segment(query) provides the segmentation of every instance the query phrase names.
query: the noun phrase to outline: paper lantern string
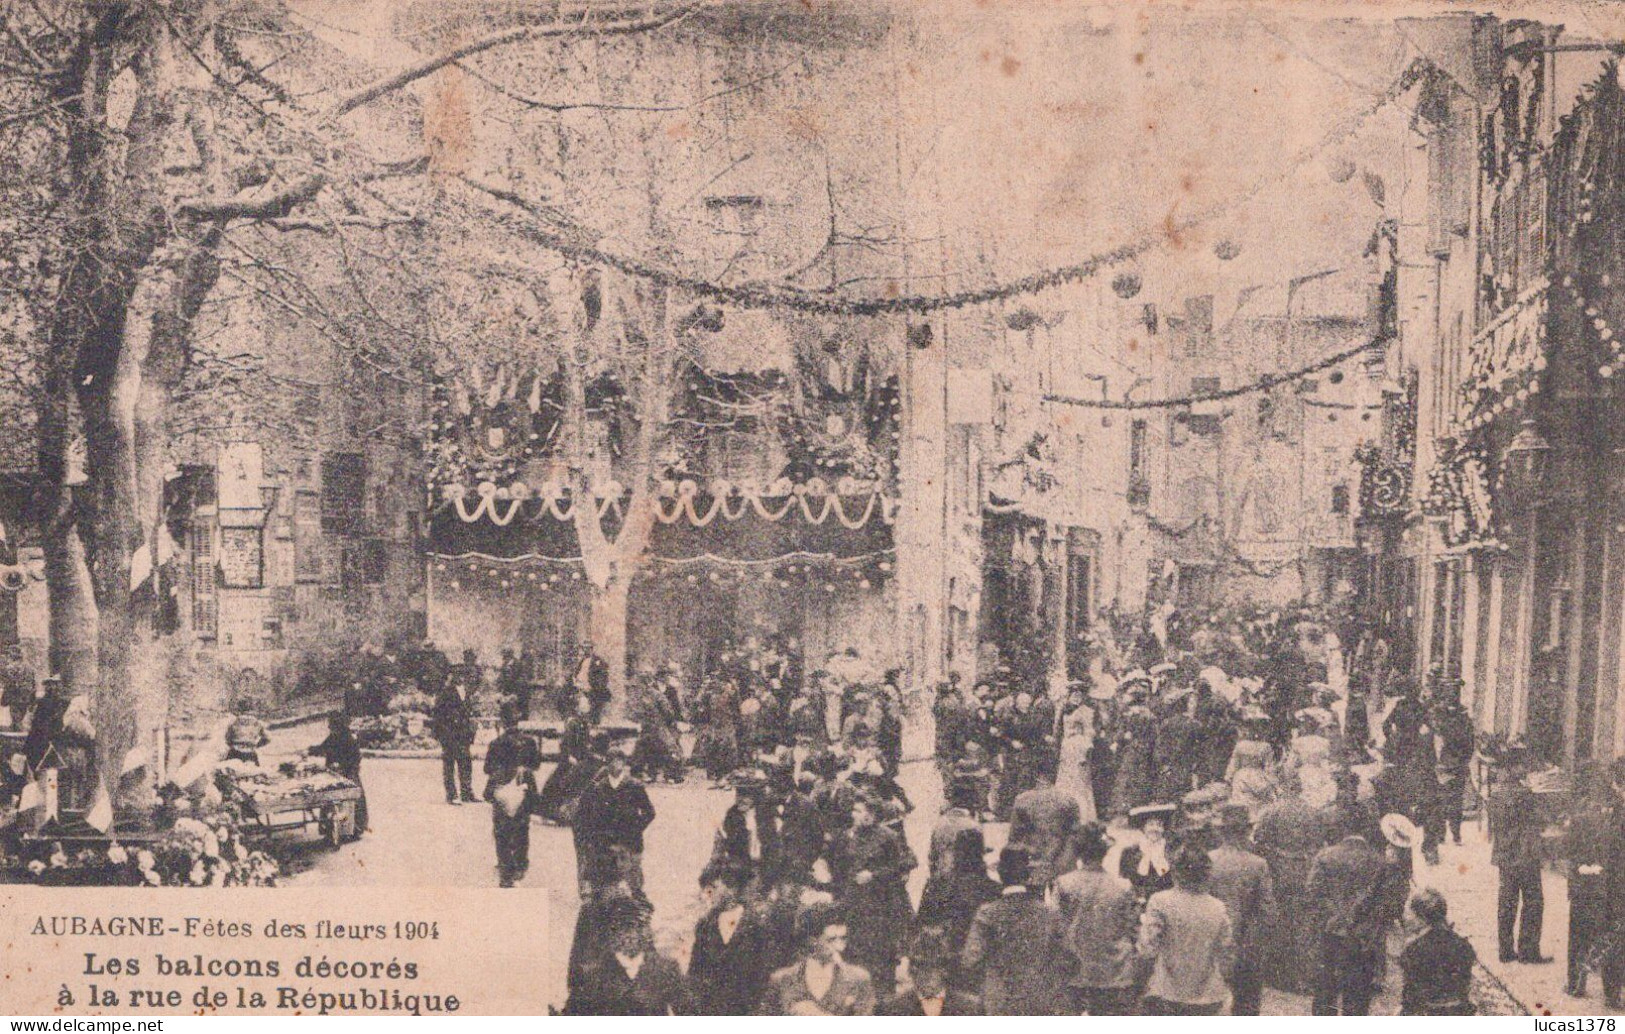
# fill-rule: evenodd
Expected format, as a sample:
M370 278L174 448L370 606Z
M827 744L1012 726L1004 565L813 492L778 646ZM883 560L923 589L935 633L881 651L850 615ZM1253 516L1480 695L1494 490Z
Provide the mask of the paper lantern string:
M1248 384L1229 389L1198 393L1177 397L1141 400L1092 399L1045 393L1043 401L1103 410L1144 410L1185 407L1200 403L1227 400L1270 389L1279 385L1300 380L1365 353L1377 350L1385 346L1391 338L1380 335L1363 343L1325 357L1313 363L1287 372L1265 375Z
M1274 166L1275 170L1231 197L1172 224L1146 229L1125 243L1072 264L1056 267L992 286L946 294L853 298L787 285L749 286L720 284L657 265L643 259L613 253L586 242L600 237L587 228L561 222L558 212L508 190L461 175L459 179L473 189L504 202L534 217L523 232L528 239L573 261L615 269L623 274L702 297L750 309L781 309L823 316L877 316L909 313L920 314L997 303L1086 280L1105 269L1122 265L1242 206L1273 184L1289 177L1356 132L1372 117L1407 92L1437 66L1419 56L1374 101L1343 119L1315 143Z

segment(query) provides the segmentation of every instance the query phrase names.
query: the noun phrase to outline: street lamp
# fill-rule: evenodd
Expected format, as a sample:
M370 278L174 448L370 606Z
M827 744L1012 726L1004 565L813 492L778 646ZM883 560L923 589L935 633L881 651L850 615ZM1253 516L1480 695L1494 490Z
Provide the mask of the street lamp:
M1518 496L1532 504L1537 503L1544 487L1552 444L1539 432L1533 419L1525 419L1516 435L1506 448L1504 458L1511 487Z

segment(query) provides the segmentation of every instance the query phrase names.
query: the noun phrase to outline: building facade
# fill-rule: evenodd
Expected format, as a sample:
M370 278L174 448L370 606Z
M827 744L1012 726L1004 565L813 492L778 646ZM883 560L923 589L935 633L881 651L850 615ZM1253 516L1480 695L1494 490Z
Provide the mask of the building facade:
M1547 762L1564 765L1619 754L1625 730L1619 704L1621 593L1615 394L1618 270L1612 240L1625 185L1616 175L1621 112L1617 67L1604 47L1553 25L1462 16L1425 20L1414 37L1431 68L1419 85L1411 183L1397 240L1399 347L1390 358L1389 375L1397 383L1416 382L1414 411L1391 416L1416 421L1412 467L1412 506L1402 531L1387 522L1379 559L1412 594L1398 635L1414 646L1408 658L1415 676L1455 678L1481 732L1524 740Z

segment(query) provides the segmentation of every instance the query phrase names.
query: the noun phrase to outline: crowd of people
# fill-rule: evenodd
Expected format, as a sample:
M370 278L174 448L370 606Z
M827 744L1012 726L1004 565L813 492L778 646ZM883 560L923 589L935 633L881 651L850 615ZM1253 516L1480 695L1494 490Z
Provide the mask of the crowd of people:
M520 727L536 714L525 657L506 650L489 683L499 690L502 729L483 763L501 885L514 886L527 872L531 816L572 828L581 905L570 957L566 1013L1091 1014L1258 1014L1267 988L1310 997L1315 1014L1364 1015L1396 963L1403 1013L1471 1013L1475 949L1451 927L1447 901L1413 870L1438 864L1441 843L1460 840L1464 806L1487 806L1500 878L1499 954L1502 961L1541 964L1541 879L1552 812L1531 781L1535 766L1518 743L1499 745L1490 780L1474 780L1472 764L1485 756L1454 680L1437 672L1419 687L1377 637L1305 609L1187 614L1167 607L1097 625L1073 679L1059 685L1000 664L973 686L951 675L930 704L945 807L933 826L917 905L908 882L920 864L902 828L914 806L901 784L904 703L897 673L872 671L849 649L809 671L793 638L746 638L693 679L675 664L631 674L621 723L606 719L608 670L588 653L567 687L544 691L564 726L558 763L546 777L536 741ZM1611 936L1625 918L1612 859L1625 856L1623 769L1590 771L1572 810L1570 988L1583 994L1586 970L1601 968L1608 1002L1616 1003L1625 975ZM654 908L644 889L643 838L656 813L646 785L700 777L733 793L698 885L705 907L683 958L656 949ZM470 800L468 699L482 685L479 664L467 654L462 665L441 665L432 725L444 748L447 800Z
M1266 986L1311 996L1316 1014L1365 1014L1384 977L1389 932L1410 931L1399 961L1407 1013L1469 1013L1474 949L1450 927L1446 902L1434 891L1412 895L1412 847L1434 860L1439 839L1458 834L1473 736L1443 678L1418 694L1370 639L1345 652L1335 632L1306 612L1202 616L1150 612L1136 628L1105 627L1089 645L1089 671L1063 688L1035 683L1002 666L969 691L955 678L939 687L932 709L946 806L933 828L917 907L907 885L920 863L902 830L913 805L899 783L903 706L895 673L864 672L852 650L807 673L787 642L747 640L692 684L674 665L634 676L627 700L637 732L619 738L603 729L586 680L577 689L558 767L537 786L537 759L511 699L486 763L501 881L510 886L524 875L529 809L572 827L582 905L571 950L565 1012L584 1014L698 1013L895 1014L1257 1014ZM699 882L705 905L684 964L656 949L654 911L643 885L643 837L655 814L644 781L683 779L690 766L733 793ZM1002 850L991 850L988 835L1007 823Z

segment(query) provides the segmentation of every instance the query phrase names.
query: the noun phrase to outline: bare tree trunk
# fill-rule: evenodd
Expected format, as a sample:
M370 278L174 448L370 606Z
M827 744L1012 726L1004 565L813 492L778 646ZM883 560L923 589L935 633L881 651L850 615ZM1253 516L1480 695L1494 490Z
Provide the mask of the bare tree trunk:
M68 691L92 685L97 672L96 631L97 618L84 545L77 524L78 516L69 482L70 457L76 435L71 379L65 370L54 368L47 371L38 403L38 453L42 484L37 522L41 529L48 600L49 665L51 673L61 676Z
M98 618L97 637L99 675L91 702L91 716L97 730L97 767L111 789L116 786L120 762L135 742L137 711L130 666L135 631L131 605L131 563L140 535L136 481L134 413L141 383L138 364L122 341L114 347L82 354L79 398L89 457L87 486L96 517L89 536L91 582L94 588Z

